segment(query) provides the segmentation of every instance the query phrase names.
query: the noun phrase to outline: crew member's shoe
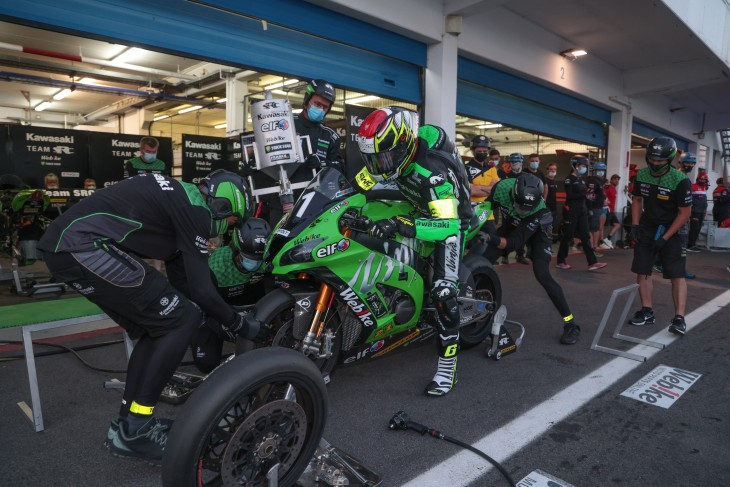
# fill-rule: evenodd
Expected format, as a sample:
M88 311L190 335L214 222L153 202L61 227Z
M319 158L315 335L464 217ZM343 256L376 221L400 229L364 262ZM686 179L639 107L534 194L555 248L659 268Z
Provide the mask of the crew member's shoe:
M696 278L696 274L692 273L688 271L685 271L685 278L688 279L694 279Z
M692 252L701 252L701 248L695 245L686 249L687 251Z
M672 320L670 325L668 329L669 332L680 335L684 335L686 331L686 324L683 316L676 315Z
M655 323L655 319L653 310L647 310L643 308L634 314L633 318L629 320L629 324L636 326L651 325Z
M571 322L563 326L563 333L560 339L561 344L571 345L577 343L579 338L580 332L580 327L576 324Z
M136 433L129 433L127 424L123 419L119 423L116 435L112 435L112 439L109 443L109 449L112 454L116 456L138 458L142 459L152 464L157 465L161 464L167 440L169 426L164 424L152 416Z
M607 263L603 262L596 262L596 263L589 265L588 270L591 271L597 270L603 268L607 266Z
M428 396L437 397L445 395L450 392L457 382L457 375L456 371L457 363L457 356L446 358L439 356L438 361L437 371L432 380L425 388L425 394Z
M517 262L521 264L528 265L530 265L530 260L528 259L524 256L517 256L516 261Z
M614 246L611 240L607 237L603 239L602 240L602 245L606 247L603 248L609 249L613 249L614 247Z
M115 437L118 433L119 429L119 419L111 420L110 426L107 433L107 439L105 442L105 447L109 448ZM166 427L167 431L171 430L174 420L163 418L158 418L157 421Z
M564 262L562 263L557 263L555 268L567 270L571 269L571 266L568 264Z

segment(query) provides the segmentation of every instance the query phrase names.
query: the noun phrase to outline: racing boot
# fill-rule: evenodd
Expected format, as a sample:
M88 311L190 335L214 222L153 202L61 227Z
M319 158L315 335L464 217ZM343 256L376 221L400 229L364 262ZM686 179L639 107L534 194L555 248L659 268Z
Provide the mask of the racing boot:
M458 331L452 335L446 336L439 334L440 343L439 346L437 370L431 382L426 386L425 390L426 396L442 396L447 394L457 384L457 357L459 348L458 339Z

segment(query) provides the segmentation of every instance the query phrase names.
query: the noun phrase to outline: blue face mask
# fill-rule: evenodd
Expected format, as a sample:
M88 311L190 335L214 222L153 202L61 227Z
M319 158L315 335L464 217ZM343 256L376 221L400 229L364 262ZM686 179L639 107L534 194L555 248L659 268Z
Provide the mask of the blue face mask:
M597 171L596 174L596 176L600 177L604 177L605 175L605 171Z
M157 155L156 153L143 153L143 159L147 162L151 162L155 160Z
M244 269L249 272L252 272L256 270L260 267L261 263L261 261L257 260L253 260L248 258L244 256L241 260L241 264Z
M324 119L326 114L324 110L314 106L310 106L307 110L307 114L310 121L315 122L320 122Z
M577 169L577 173L580 175L582 175L586 174L587 170L587 168L585 167L580 167Z
M539 161L530 161L529 165L531 169L535 170L539 168Z

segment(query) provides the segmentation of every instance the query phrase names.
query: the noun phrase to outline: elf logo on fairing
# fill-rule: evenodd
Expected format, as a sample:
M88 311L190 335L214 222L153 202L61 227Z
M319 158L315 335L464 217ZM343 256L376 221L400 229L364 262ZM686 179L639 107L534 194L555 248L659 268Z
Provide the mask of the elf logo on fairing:
M317 250L316 255L319 258L323 258L332 255L337 252L342 252L348 249L350 244L348 239L341 239L338 243L329 244L324 247Z
M355 314L364 326L374 326L375 322L373 321L371 312L369 310L352 289L348 287L339 293L340 296Z

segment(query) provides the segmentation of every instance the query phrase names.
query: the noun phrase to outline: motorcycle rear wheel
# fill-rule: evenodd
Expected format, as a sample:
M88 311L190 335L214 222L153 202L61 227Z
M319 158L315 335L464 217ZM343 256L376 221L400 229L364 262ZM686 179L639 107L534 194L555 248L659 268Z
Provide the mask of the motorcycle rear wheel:
M461 327L459 330L460 334L460 345L464 348L469 348L477 345L484 341L490 333L492 321L494 314L501 304L502 293L500 280L489 261L482 256L469 254L461 264L468 267L472 275L475 286L474 298L489 301L493 303L490 314L483 319L473 324Z
M300 353L280 347L258 349L236 357L217 368L204 380L187 401L169 434L162 466L163 485L168 487L239 485L251 487L264 487L268 485L267 473L275 464L279 464L279 486L293 486L309 463L320 440L326 423L328 404L325 385L317 367Z

